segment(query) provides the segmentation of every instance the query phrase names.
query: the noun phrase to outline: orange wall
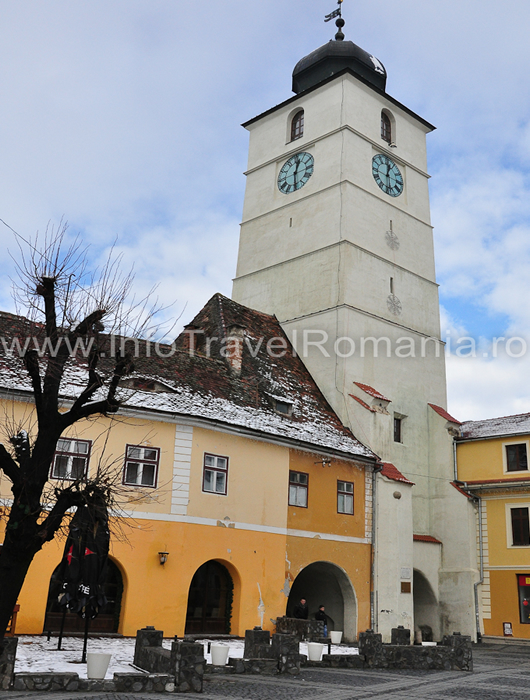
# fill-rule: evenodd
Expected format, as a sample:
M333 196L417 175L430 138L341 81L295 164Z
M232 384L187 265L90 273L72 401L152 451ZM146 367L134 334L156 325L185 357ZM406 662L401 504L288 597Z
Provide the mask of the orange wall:
M491 619L484 619L484 634L503 637L503 622L512 622L513 637L530 639L530 624L521 624L519 614L519 604L517 580L516 575L528 573L530 576L530 567L508 571L490 571L491 599Z
M285 598L280 592L285 582L285 536L218 527L154 521L139 521L124 530L129 542L112 540L111 556L120 569L124 580L124 591L119 631L126 636L134 636L137 630L147 625L154 625L168 636L183 635L186 615L189 585L195 572L202 564L211 559L219 561L228 568L234 581L234 599L232 623L232 634L244 635L245 630L261 623L258 611L260 586L265 609L264 619L267 628L271 629L270 618L285 614ZM21 607L17 623L17 632L23 634L37 634L42 632L50 577L62 556L63 543L53 542L46 545L36 557L30 569L19 599ZM169 559L163 567L159 564L158 551L169 550Z
M346 536L365 537L365 470L349 463L332 460L331 466L322 466L322 458L316 455L290 450L290 470L309 474L308 491L308 507L288 506L288 527L294 529L330 533ZM337 480L354 482L354 515L337 514Z

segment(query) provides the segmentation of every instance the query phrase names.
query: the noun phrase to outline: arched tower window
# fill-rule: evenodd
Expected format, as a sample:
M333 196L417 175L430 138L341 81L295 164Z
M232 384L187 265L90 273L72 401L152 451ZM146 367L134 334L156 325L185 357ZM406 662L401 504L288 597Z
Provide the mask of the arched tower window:
M381 138L390 144L392 141L392 127L390 117L385 112L381 112Z
M304 130L304 110L299 110L294 116L291 123L291 142L303 136Z

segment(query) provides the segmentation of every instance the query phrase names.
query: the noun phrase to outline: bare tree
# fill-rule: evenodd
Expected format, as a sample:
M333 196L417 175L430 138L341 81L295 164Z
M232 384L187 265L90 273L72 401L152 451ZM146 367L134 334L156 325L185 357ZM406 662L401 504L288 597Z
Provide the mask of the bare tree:
M0 444L0 468L10 481L13 497L6 524L5 540L0 552L0 643L3 637L29 568L36 553L57 535L69 510L86 503L97 493L112 501L113 477L101 469L93 479L85 477L50 487L49 476L58 440L65 431L76 423L98 415L111 416L121 408L118 392L121 379L133 371L133 357L123 352L109 352L109 336L115 335L137 338L151 334L153 317L160 309L150 308L148 298L137 303L132 292L132 276L120 273L121 258L111 253L102 267L94 272L89 272L86 251L77 240L68 245L66 225L22 246L15 291L16 306L25 313L18 318L15 333L19 339L19 351L14 354L21 376L30 383L35 409L33 416L28 416L28 425L9 425L10 433L5 444ZM82 368L85 381L75 396L66 384L71 367Z

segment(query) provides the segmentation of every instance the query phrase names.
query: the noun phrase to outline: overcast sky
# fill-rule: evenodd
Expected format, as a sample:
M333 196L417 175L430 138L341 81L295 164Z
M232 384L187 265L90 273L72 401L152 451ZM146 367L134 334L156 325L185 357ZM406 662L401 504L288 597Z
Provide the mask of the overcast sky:
M164 301L177 301L171 313L189 321L215 291L231 295L243 198L248 136L239 124L291 96L291 73L296 61L331 38L335 27L322 21L337 5L331 0L0 0L0 218L26 237L63 218L90 243L92 260L99 260L115 237L128 265L134 263L138 288L144 291L157 281ZM530 411L530 332L530 92L528 88L530 11L528 0L399 0L344 0L345 36L378 57L388 69L387 92L438 127L428 138L431 197L444 337L472 336L480 347L476 358L448 357L449 410L464 420ZM6 251L16 249L10 230L0 229L0 308L13 310L9 284L14 267ZM507 358L502 351L492 360L493 337L525 337L529 348L522 358ZM523 352L520 341L511 342L511 355Z

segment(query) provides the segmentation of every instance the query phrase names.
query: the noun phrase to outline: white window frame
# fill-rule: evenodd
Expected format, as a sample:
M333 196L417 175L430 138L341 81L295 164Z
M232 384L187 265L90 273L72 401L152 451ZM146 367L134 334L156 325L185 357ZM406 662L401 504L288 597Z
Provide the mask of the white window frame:
M62 480L73 481L85 479L87 475L92 443L90 440L83 440L62 437L58 439L50 474L50 478L57 480ZM82 477L76 477L72 476L72 472L75 458L84 460L84 468ZM56 473L58 458L67 458L66 471L66 475L60 475ZM80 446L85 446L85 451L78 450Z
M204 453L203 466L202 491L209 494L227 496L229 456L217 455L210 453ZM211 482L207 487L206 478L207 473L211 474Z
M513 536L512 523L511 510L523 508L527 508L529 513L529 521L530 519L530 502L522 502L520 503L512 501L509 503L505 504L506 520L506 533L507 547L511 549L530 549L530 542L526 545L517 545L513 544Z
M291 470L289 472L289 496L288 501L290 506L308 508L308 488L309 474ZM299 476L305 477L305 483L301 482L293 477L301 477ZM304 497L300 498L303 493Z
M137 445L127 444L125 448L125 456L123 474L123 484L127 486L132 486L146 488L156 488L157 484L160 459L160 448L143 445ZM144 475L144 466L154 467L152 483L142 483ZM128 468L129 464L135 464L139 465L137 472L136 481L128 480ZM156 457L152 458L146 455L147 451L156 453ZM132 450L137 450L141 453L137 457L131 454Z
M354 484L355 483L341 480L337 480L337 511L339 514L354 515ZM344 503L342 510L340 506L341 496ZM346 510L347 504L351 503L351 510ZM345 488L341 488L341 486L351 487L351 491Z
M508 471L507 447L513 445L520 445L524 444L526 446L527 462L530 462L530 441L528 440L515 439L502 443L503 474L508 475L530 474L530 463L529 468L522 470L512 471Z

